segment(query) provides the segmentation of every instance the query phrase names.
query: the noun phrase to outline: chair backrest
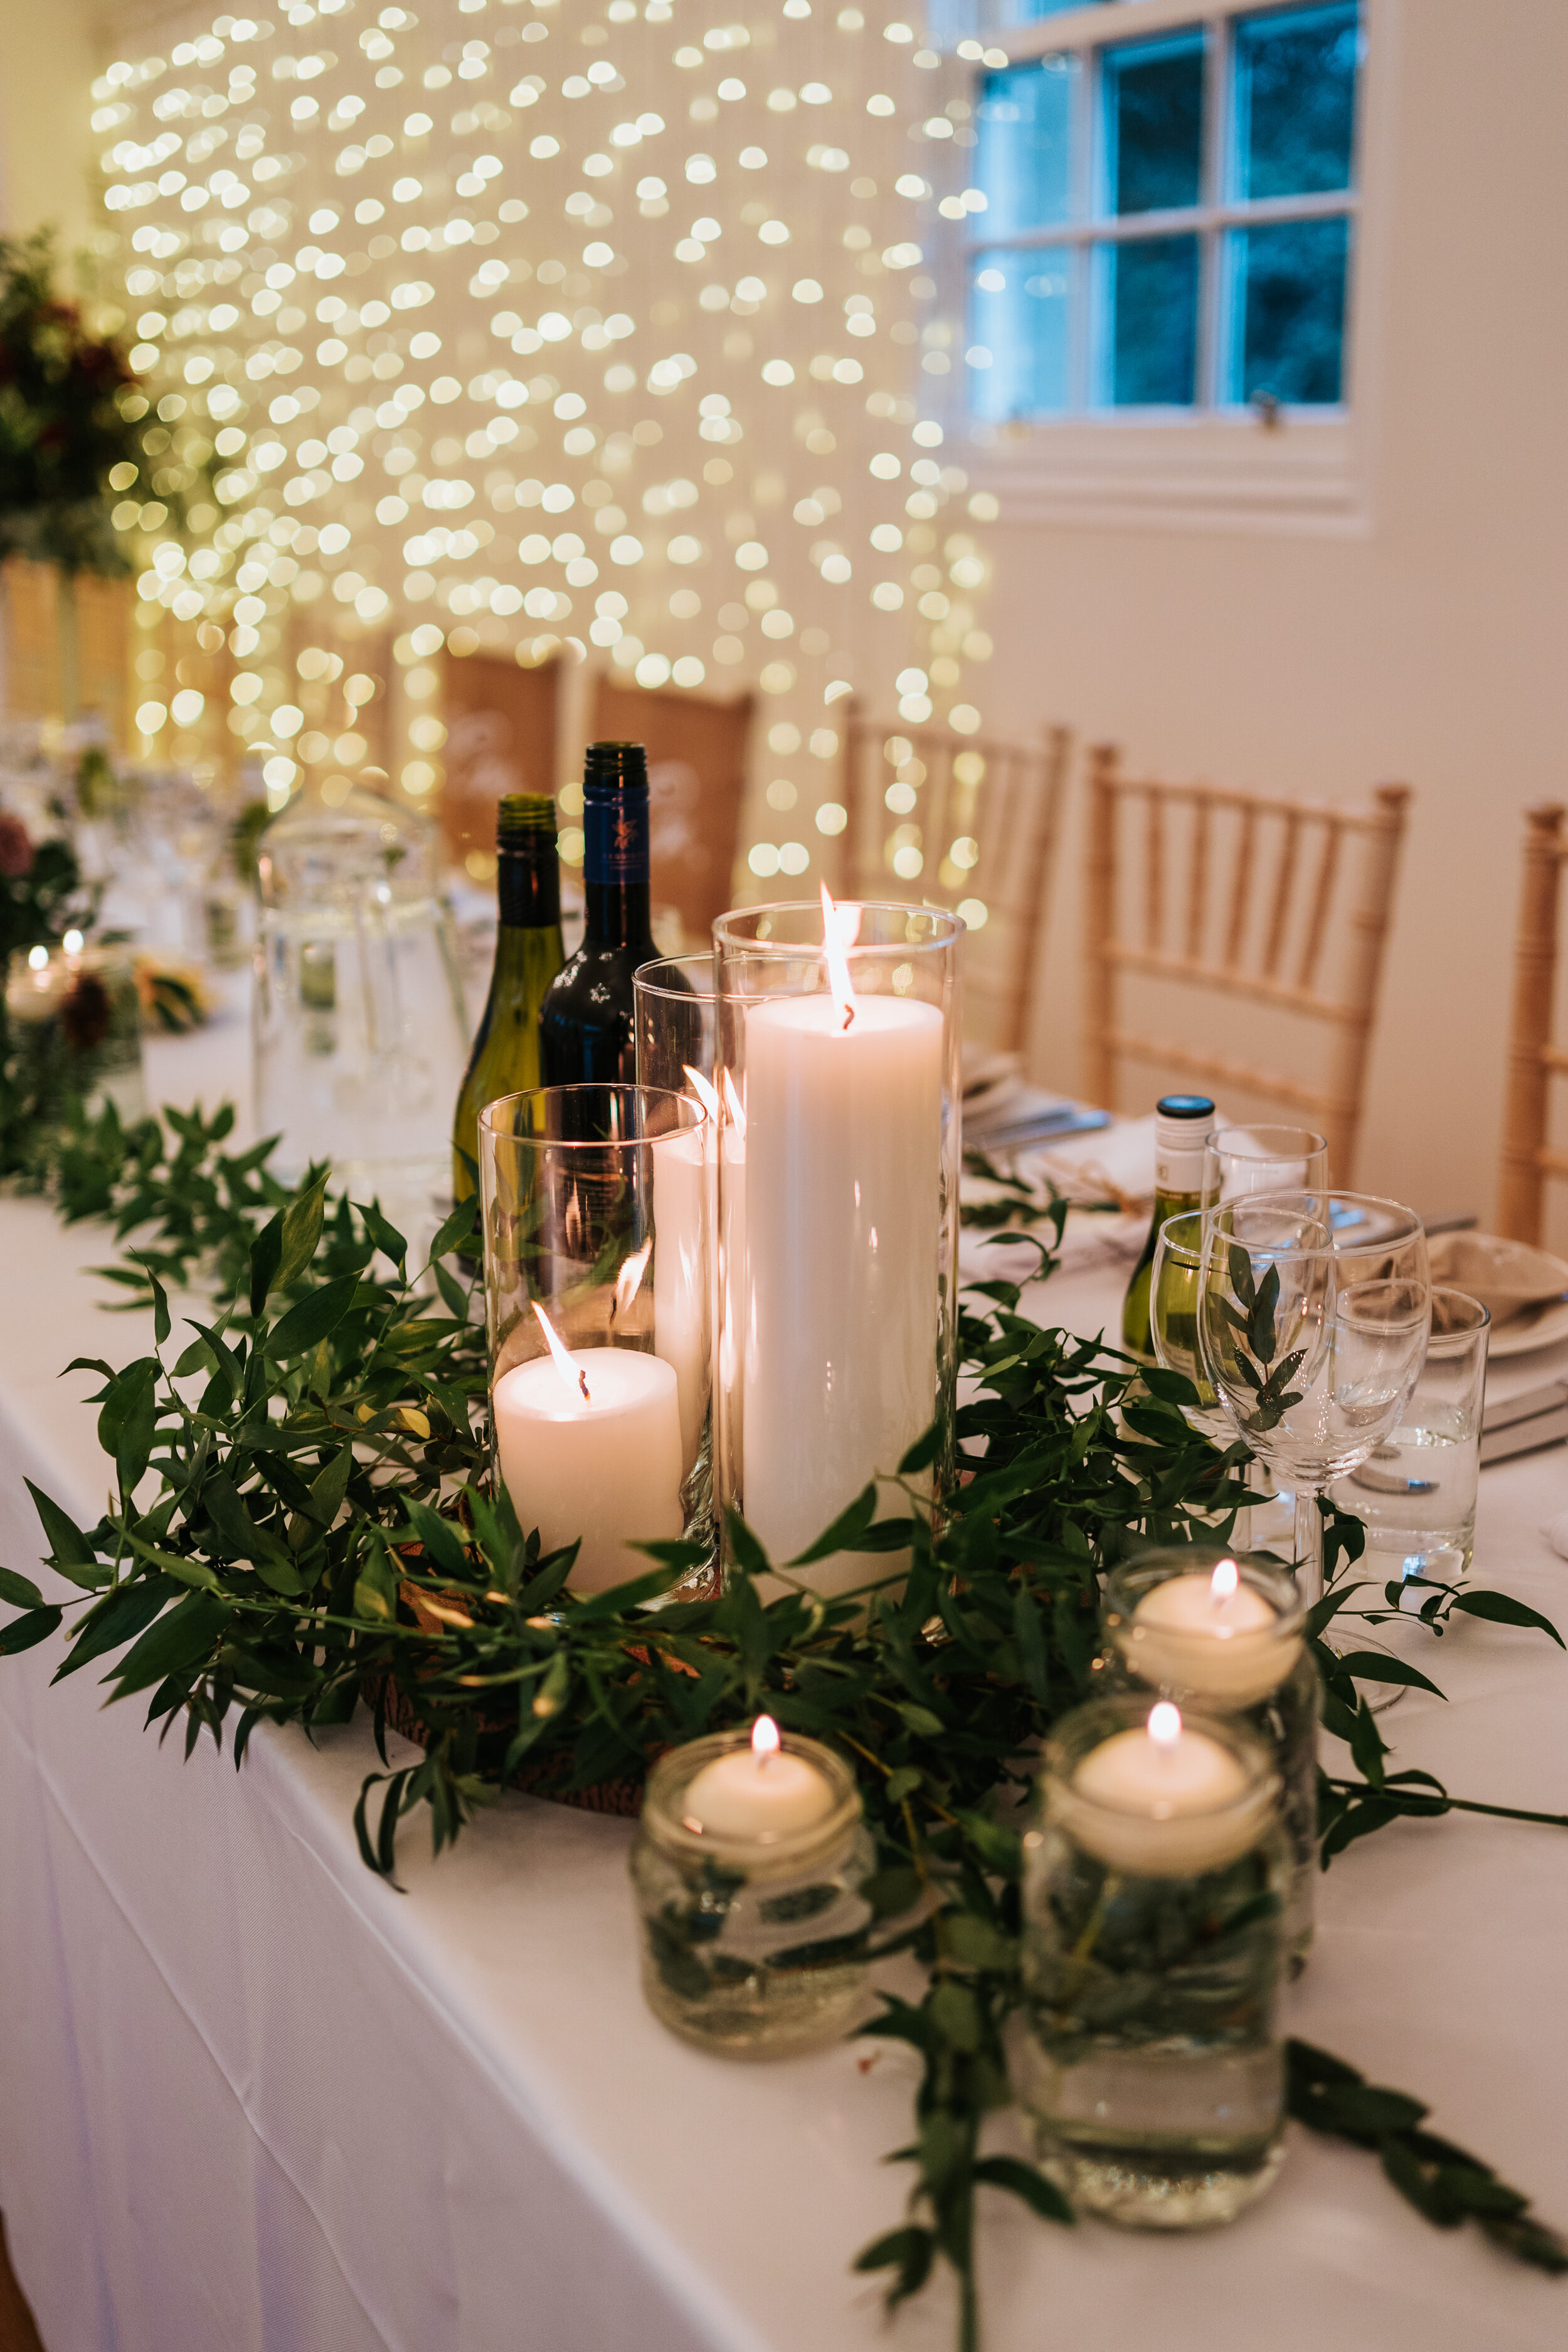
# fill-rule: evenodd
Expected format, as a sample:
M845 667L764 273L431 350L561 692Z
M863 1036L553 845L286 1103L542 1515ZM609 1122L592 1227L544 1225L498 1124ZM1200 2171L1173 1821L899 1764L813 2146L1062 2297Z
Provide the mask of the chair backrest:
M1125 777L1113 746L1090 754L1086 905L1085 1089L1089 1099L1115 1108L1119 1066L1128 1059L1153 1068L1163 1079L1202 1079L1295 1111L1327 1135L1332 1181L1352 1181L1370 1035L1410 790L1402 784L1378 786L1365 813L1214 788ZM1126 982L1140 978L1158 990L1162 1024L1196 1013L1205 993L1226 1000L1227 1045L1239 1034L1265 1064L1133 1029L1122 1003ZM1325 1034L1316 1077L1286 1076L1273 1056L1297 1022Z
M478 653L458 657L447 651L443 656L441 681L447 734L443 751L445 776L438 812L448 855L454 864L463 864L470 855L494 857L498 803L502 794L522 792L554 794L557 788L559 662L552 659L527 668L508 658Z
M749 694L721 703L686 692L624 686L604 674L597 681L593 703L595 740L638 740L647 746L650 788L651 886L654 905L677 908L688 943L694 950L708 946L713 921L731 907L732 874L739 839L752 698Z
M1568 856L1563 807L1551 803L1527 811L1520 918L1516 940L1511 1031L1497 1221L1500 1234L1535 1244L1541 1243L1546 1178L1568 1179L1568 1155L1548 1148L1549 1079L1568 1071L1568 1053L1552 1043L1561 873Z
M972 1043L1018 1051L1025 1042L1030 989L1071 752L1069 730L1052 726L1036 746L1017 746L931 727L887 726L865 718L851 705L845 732L844 803L847 816L843 872L847 891L861 898L912 898L953 910L968 903L972 920L964 954L964 1033Z

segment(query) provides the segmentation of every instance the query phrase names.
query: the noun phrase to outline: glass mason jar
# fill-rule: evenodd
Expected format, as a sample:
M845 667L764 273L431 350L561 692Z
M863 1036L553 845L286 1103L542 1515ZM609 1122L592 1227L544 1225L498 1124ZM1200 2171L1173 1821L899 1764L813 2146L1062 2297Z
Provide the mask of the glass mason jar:
M787 1729L780 1733L782 1752L807 1761L827 1782L830 1807L808 1827L754 1837L700 1829L688 1810L688 1790L704 1768L752 1748L752 1733L741 1729L710 1735L670 1751L650 1771L630 1866L642 1927L642 1980L648 2005L660 2021L687 2041L737 2055L771 2055L837 2036L850 2024L862 2000L872 1910L861 1893L876 1857L852 1774L832 1749Z
M126 950L81 944L78 944L18 951L11 958L5 990L5 1022L0 1024L0 1038L7 1031L24 1118L45 1127L62 1120L68 1101L79 1100L90 1114L111 1101L123 1125L131 1126L147 1116L142 1036L142 1008L132 961Z
M960 1110L959 948L965 928L961 918L931 908L868 903L833 909L837 935L828 947L823 906L785 904L731 911L714 924L723 1126L720 1166L720 1480L722 1501L742 1512L773 1559L786 1562L812 1543L874 1477L897 1473L903 1455L936 1424L936 1452L919 1480L939 1497L952 1476ZM829 1593L896 1579L903 1566L887 1555L843 1555L812 1568L813 1587Z
M1096 1700L1062 1718L1047 1746L1036 1826L1025 1834L1022 2095L1037 2123L1043 2163L1080 2208L1128 2226L1175 2231L1228 2221L1268 2186L1282 2158L1284 2064L1278 2001L1284 1971L1283 1901L1288 1869L1277 1816L1279 1774L1266 1747L1232 1717L1181 1717L1175 1706L1131 1696ZM1168 1771L1183 1785L1173 1800L1160 1793Z
M1286 1924L1292 1974L1299 1973L1311 1942L1319 1857L1317 1776L1321 1679L1304 1642L1305 1599L1289 1573L1213 1549L1189 1547L1143 1554L1111 1571L1106 1580L1100 1617L1105 1638L1099 1686L1109 1692L1139 1687L1194 1708L1238 1716L1274 1754L1281 1782L1280 1813L1290 1865ZM1230 1596L1214 1589L1216 1570Z
M635 1544L683 1539L701 1543L710 1557L696 1580L710 1573L715 1544L711 1493L710 1181L707 1116L691 1097L647 1088L594 1084L531 1090L497 1099L479 1115L479 1154L493 1425L499 1470L525 1533L537 1528L545 1552L580 1539L571 1590L598 1591L649 1571L654 1563Z

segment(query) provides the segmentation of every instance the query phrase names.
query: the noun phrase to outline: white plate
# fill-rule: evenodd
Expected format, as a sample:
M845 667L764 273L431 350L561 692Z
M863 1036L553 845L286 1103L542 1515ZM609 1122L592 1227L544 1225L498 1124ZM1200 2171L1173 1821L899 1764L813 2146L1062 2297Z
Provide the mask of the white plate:
M1568 1296L1527 1308L1521 1315L1493 1329L1489 1337L1489 1358L1494 1360L1523 1355L1568 1339Z

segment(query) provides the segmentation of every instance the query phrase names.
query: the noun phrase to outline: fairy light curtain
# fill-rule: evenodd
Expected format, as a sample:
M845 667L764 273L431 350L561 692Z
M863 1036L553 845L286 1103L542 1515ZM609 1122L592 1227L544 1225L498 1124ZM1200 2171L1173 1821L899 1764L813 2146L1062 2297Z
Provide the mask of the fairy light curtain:
M762 693L748 840L751 887L805 873L844 827L839 740L849 691L890 721L982 724L973 666L990 652L975 610L986 569L975 531L996 509L952 459L962 289L939 286L938 223L974 208L967 82L888 9L786 0L736 15L682 0L441 0L421 11L363 0L301 0L277 18L170 15L94 84L108 214L119 235L128 310L168 482L184 488L184 530L143 478L115 519L142 546L141 618L197 635L220 666L156 674L138 713L145 751L179 757L205 724L258 758L275 800L312 763L327 783L369 743L416 802L441 779L431 655L486 646L535 664L561 651L647 687ZM945 854L906 824L893 850L903 880Z

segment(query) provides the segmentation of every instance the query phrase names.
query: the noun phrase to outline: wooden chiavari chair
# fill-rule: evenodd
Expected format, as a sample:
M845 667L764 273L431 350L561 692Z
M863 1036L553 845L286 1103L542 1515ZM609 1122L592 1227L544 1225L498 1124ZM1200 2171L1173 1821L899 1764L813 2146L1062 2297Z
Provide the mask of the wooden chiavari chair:
M1378 787L1365 814L1215 788L1124 777L1113 746L1090 753L1084 1087L1089 1099L1114 1108L1121 1065L1130 1060L1152 1068L1162 1081L1197 1079L1292 1110L1326 1134L1333 1181L1352 1181L1371 1030L1410 790L1400 783ZM1135 1029L1128 1020L1123 992L1133 980L1156 986L1163 1022L1216 995L1227 1003L1227 1047L1238 1034L1270 1055L1294 1024L1326 1033L1320 1077L1293 1078L1270 1066Z
M1509 1076L1500 1179L1497 1232L1507 1237L1534 1244L1541 1243L1546 1179L1568 1180L1568 1154L1548 1146L1550 1079L1568 1071L1568 1052L1552 1040L1561 874L1568 851L1563 835L1564 808L1550 803L1527 811L1521 907L1516 943Z
M965 941L963 994L965 1035L971 1042L1008 1052L1022 1049L1041 925L1071 754L1071 733L1062 726L1047 729L1037 746L1020 746L909 724L890 728L865 718L851 705L845 735L844 800L847 814L843 872L847 894L865 898L913 898L951 909L975 900L986 910Z
M481 653L455 656L448 648L443 655L441 675L445 774L438 813L447 852L454 864L464 865L471 856L479 869L493 873L498 802L502 795L519 793L554 794L557 784L557 747L560 665L554 658L525 668L510 658Z

